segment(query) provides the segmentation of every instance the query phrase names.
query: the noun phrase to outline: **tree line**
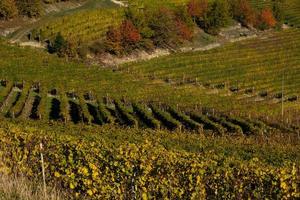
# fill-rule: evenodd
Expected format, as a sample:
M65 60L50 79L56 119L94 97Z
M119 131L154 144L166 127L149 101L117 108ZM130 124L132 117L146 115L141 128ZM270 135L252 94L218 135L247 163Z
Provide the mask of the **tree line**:
M48 44L48 49L50 53L56 53L61 57L85 57L89 51L96 55L104 53L109 53L117 55L129 54L135 50L141 49L150 51L156 48L162 48L175 49L185 42L193 40L195 29L197 26L206 32L213 35L217 35L222 27L229 25L234 20L240 22L242 25L250 28L263 30L275 27L281 25L284 17L284 0L272 0L272 5L261 9L254 8L248 0L216 0L212 1L204 0L191 0L182 6L145 6L138 4L130 4L124 11L124 20L118 25L109 27L105 38L94 42L93 44L88 46L73 39L63 37L60 33L52 40ZM23 12L28 16L37 16L40 11L41 2L48 3L60 0L2 0L0 5L15 5L18 11L21 8L25 10L29 6L32 13L28 12ZM33 12L37 9L39 12ZM0 17L5 15L0 14Z
M130 5L125 12L125 18L120 26L111 26L107 32L106 37L103 45L106 51L116 55L129 53L133 50L141 48L150 50L157 47L168 48L175 48L182 43L193 39L195 26L197 26L206 32L213 35L217 35L222 27L229 25L234 20L240 22L243 26L263 30L271 28L281 24L283 17L283 0L272 0L272 6L259 10L253 7L248 0L217 0L213 1L203 0L190 0L186 5L174 8L168 7L150 8L133 5Z

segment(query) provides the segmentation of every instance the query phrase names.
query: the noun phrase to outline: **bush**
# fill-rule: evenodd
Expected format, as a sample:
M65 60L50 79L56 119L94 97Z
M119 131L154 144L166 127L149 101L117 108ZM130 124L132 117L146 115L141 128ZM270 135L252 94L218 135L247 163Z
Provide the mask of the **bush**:
M30 17L39 17L42 13L42 1L40 0L16 0L16 3L20 14Z
M259 17L258 18L257 27L262 30L263 30L275 27L277 23L276 19L274 17L271 9L267 8L266 8L262 10Z
M229 6L227 1L225 0L217 0L219 1L214 1L209 7L207 14L205 15L203 19L197 19L197 24L202 28L208 33L210 34L217 35L221 27L223 27L228 24L230 18L229 11Z
M253 27L256 25L257 15L256 11L253 9L249 1L247 0L232 0L231 3L232 14L234 18L235 19L240 22L243 26L248 26Z
M18 13L18 11L14 0L1 0L0 3L0 19L5 19L5 20L15 17Z

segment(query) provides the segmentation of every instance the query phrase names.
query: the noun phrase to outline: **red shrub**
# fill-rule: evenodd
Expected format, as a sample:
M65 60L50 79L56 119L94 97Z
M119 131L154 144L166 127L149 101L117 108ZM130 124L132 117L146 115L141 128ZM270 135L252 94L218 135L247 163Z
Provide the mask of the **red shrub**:
M270 10L272 9L266 8L262 10L260 17L260 22L264 24L268 27L274 27L276 24L277 23L272 11Z
M250 25L252 26L256 24L256 13L250 4L247 0L241 0L239 3L239 10L238 12L240 20L243 25Z
M122 42L125 44L130 44L139 42L141 40L141 36L138 30L133 24L130 20L124 20L121 25L120 27L120 31L122 38Z
M193 34L191 30L190 29L187 24L186 24L182 21L179 19L176 20L176 25L178 34L182 40L191 40L193 36Z
M188 10L188 14L189 12L190 16L195 17L203 17L207 11L208 9L208 1L206 0L190 0L188 4L187 3Z

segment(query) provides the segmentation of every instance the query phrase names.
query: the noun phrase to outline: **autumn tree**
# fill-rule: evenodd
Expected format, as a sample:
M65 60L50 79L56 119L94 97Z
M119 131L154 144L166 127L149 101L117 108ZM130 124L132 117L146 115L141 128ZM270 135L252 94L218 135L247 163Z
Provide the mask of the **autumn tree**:
M259 15L258 27L263 30L266 29L270 28L275 27L275 26L277 22L273 15L272 10L270 8L266 8L262 10L260 16Z
M256 24L257 14L253 8L252 7L248 0L234 0L236 1L232 1L232 12L234 19L235 19L240 22L243 26L252 26L252 27Z
M121 24L119 30L120 28L121 39L122 45L125 49L130 50L135 47L136 47L137 43L141 40L141 36L138 30L133 24L130 20L124 20Z
M106 34L106 50L111 53L118 55L122 50L123 49L122 44L122 39L120 29L112 26L110 26Z
M5 20L15 17L18 13L18 11L14 0L1 0L0 3L0 19L5 19Z
M189 14L194 20L194 23L197 19L202 18L206 15L206 14L208 10L208 1L206 0L190 0L187 5L187 9Z
M195 26L195 23L194 23L192 18L188 12L188 10L186 6L178 6L174 11L175 13L176 21L180 20L181 21L184 23L191 29Z
M188 25L184 23L184 22L179 19L177 19L175 23L177 28L177 33L179 37L181 40L182 41L186 41L186 40L190 41L193 37L193 33L189 26Z
M216 34L218 33L220 28L223 27L228 24L230 18L229 11L229 6L227 0L217 0L219 1L214 1L210 7L208 12L204 19L198 23L200 27L204 28L205 31L212 34Z
M152 39L155 45L160 47L171 46L173 47L177 45L178 41L178 37L176 28L175 19L175 15L173 11L167 8L163 7L162 7L153 13L149 23L149 27L153 30L153 35Z

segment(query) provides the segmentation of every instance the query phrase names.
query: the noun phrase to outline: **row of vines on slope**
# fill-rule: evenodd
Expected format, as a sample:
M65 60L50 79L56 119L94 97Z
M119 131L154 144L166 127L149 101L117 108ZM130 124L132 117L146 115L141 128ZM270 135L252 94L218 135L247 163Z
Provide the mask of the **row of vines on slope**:
M226 133L243 135L253 135L269 133L278 129L278 127L259 120L239 117L223 113L213 112L215 113L207 113L203 110L198 109L191 112L181 108L177 108L166 105L158 105L155 103L145 103L129 102L124 99L122 101L117 99L108 101L106 98L101 98L94 96L91 92L87 93L66 92L63 88L48 90L39 86L39 88L33 87L28 83L23 83L21 89L16 89L16 86L12 87L6 81L6 87L2 86L3 87L0 91L5 91L3 95L7 97L5 103L1 108L4 116L12 118L17 118L38 120L39 119L45 122L54 121L68 123L72 122L76 124L97 125L112 124L140 128L164 129L174 131L179 131L199 133L211 133L221 135ZM294 132L299 131L299 127L295 126L284 129L289 132ZM23 112L28 117L21 116Z

